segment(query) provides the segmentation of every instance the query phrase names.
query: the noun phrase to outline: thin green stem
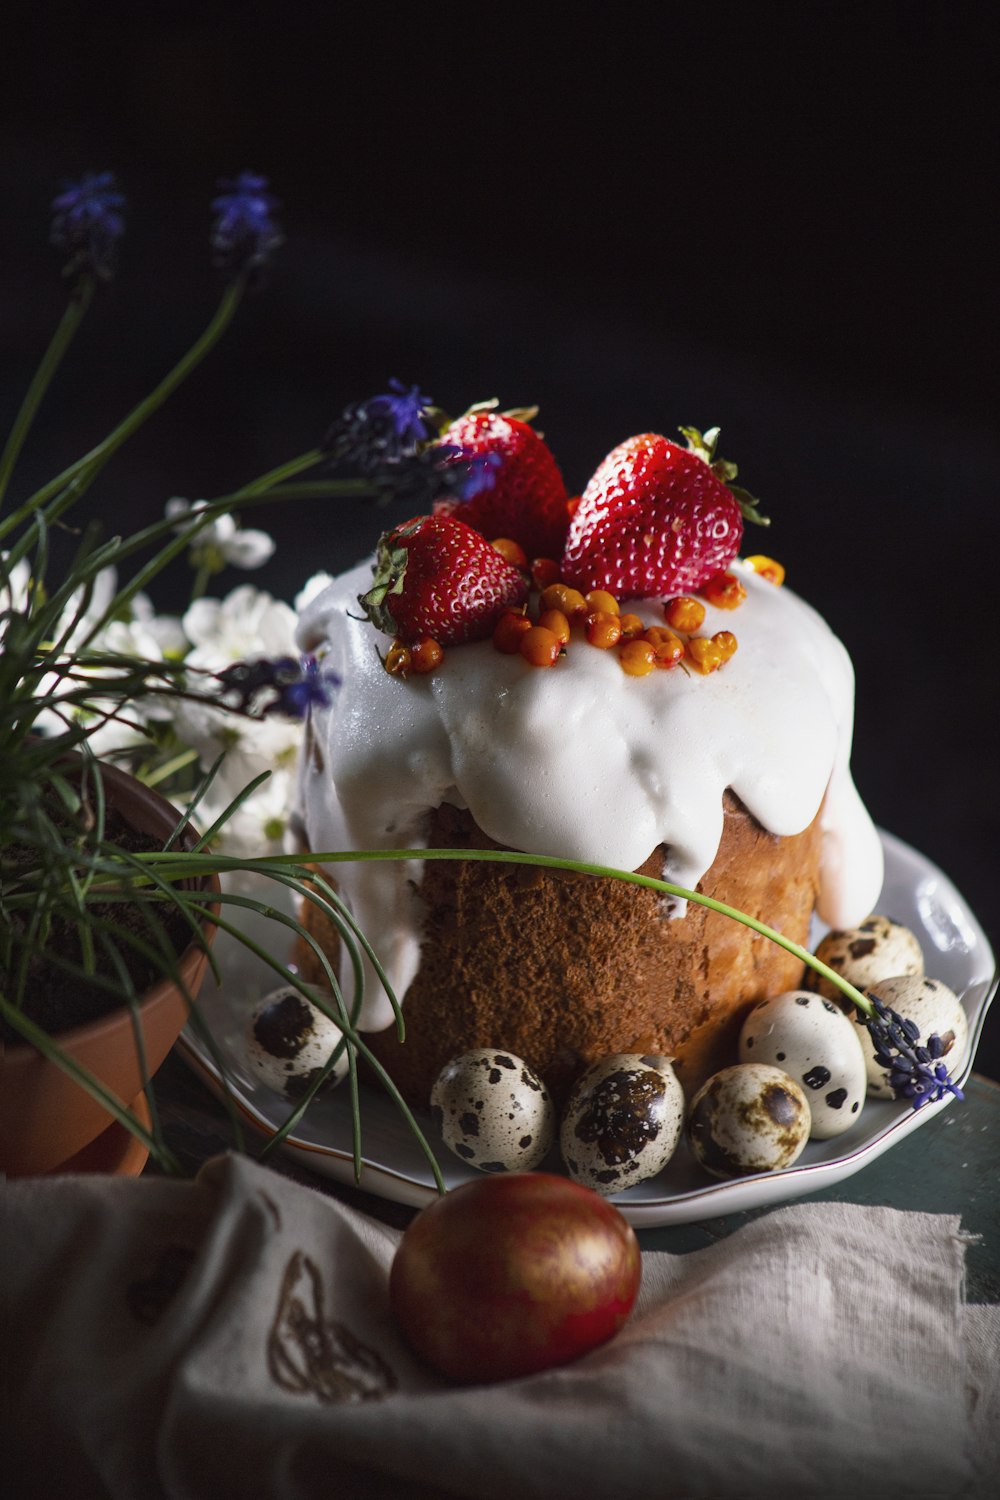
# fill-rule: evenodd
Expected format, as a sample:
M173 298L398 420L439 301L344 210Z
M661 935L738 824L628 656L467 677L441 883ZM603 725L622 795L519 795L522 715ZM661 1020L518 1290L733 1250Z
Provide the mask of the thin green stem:
M203 597L207 590L208 584L213 575L215 570L207 565L203 564L198 567L192 587L190 596L192 602Z
M275 485L266 491L256 491L248 498L254 500L280 500L336 498L360 498L375 499L378 494L376 487L369 481L362 479L334 479L330 478Z
M745 925L784 949L833 984L865 1015L874 1016L874 1008L867 997L807 949L750 915L702 893L650 876L570 859L505 850L469 849L390 849L382 850L309 852L310 866L357 862L447 860L520 864L544 868L563 869L600 878L615 879L700 905ZM300 868L285 856L261 856L252 862L265 873L268 867ZM245 867L245 861L219 856L213 866L220 874L225 870ZM191 869L183 868L181 873L194 875L203 871L204 866L192 865ZM161 857L154 854L136 856L141 861ZM183 862L185 855L176 855L176 859Z
M319 449L312 449L278 466L244 485L230 497L234 502L257 495L262 491L266 491L323 461L326 455Z
M18 1008L13 1005L0 992L0 1015L22 1038L63 1071L100 1104L118 1122L138 1138L165 1171L180 1176L180 1166L173 1154L154 1137L121 1100L87 1069L79 1064Z
M0 461L0 503L5 494L20 453L40 404L91 302L95 285L94 276L84 276L76 287L24 397L7 439Z
M227 285L215 314L202 334L185 354L149 395L134 408L104 440L56 476L32 496L28 504L31 509L44 504L73 482L79 480L84 485L89 484L122 444L154 413L162 406L173 392L209 353L229 325L241 300L245 286L244 279L240 278Z

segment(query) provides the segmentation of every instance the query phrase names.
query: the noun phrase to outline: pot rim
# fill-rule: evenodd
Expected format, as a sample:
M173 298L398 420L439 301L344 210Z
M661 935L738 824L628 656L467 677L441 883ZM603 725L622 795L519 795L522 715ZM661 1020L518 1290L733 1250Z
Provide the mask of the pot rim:
M181 814L157 789L148 786L132 774L110 763L97 762L102 779L107 781L109 788L137 796L173 829ZM75 1042L85 1038L98 1042L122 1025L123 1019L134 1015L133 1007L125 1000L103 1015L50 1034L57 1043L64 1039ZM194 938L177 953L177 971L186 984L188 970L195 966L212 945L218 930L213 919L219 913L221 902L217 899L209 904L200 925L206 948ZM177 981L165 973L138 997L135 1009L139 1012L154 1007L175 990ZM209 872L192 880L189 886L217 897L221 894L221 883L217 873ZM23 1054L39 1055L37 1048L23 1039L7 1041L0 1037L0 1055ZM177 840L182 848L196 838L196 829L187 821Z

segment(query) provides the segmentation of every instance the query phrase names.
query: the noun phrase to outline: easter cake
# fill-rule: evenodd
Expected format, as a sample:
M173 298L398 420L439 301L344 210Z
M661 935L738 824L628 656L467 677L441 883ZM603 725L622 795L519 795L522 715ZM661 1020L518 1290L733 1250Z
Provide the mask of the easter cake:
M686 432L687 447L647 433L610 453L576 503L569 500L543 440L519 418L477 412L445 435L465 451L496 453L488 487L462 504L451 499L383 537L376 557L327 584L301 611L298 642L340 681L330 704L313 706L300 759L296 822L304 849L510 849L648 875L709 894L805 944L814 912L836 928L850 927L874 908L882 880L881 844L849 776L854 677L847 653L818 614L787 588L769 558L736 558L751 500L732 484L735 470L714 458L715 435ZM523 864L417 859L339 864L328 870L376 952L401 1003L407 1032L400 1042L384 989L369 966L359 1027L408 1100L424 1105L445 1062L476 1047L504 1047L527 1061L559 1098L585 1067L608 1053L646 1051L672 1056L686 1094L733 1056L741 1023L752 1002L799 985L803 966L784 950L720 913L616 878ZM305 919L325 951L336 957L337 936L309 907ZM316 957L304 944L298 958L307 978L320 979Z

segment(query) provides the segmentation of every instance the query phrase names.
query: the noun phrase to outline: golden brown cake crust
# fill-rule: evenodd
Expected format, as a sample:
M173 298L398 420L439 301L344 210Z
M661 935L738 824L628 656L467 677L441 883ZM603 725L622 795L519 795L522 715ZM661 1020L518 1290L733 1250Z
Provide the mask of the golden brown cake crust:
M410 1103L426 1107L432 1083L446 1061L471 1048L496 1047L516 1052L534 1068L559 1099L583 1067L607 1053L635 1050L673 1055L687 1097L711 1073L735 1060L739 1026L752 1001L796 987L803 977L800 960L731 919L691 903L684 918L669 918L658 893L619 881L504 864L427 861L420 890L426 911L420 967L405 997L406 1040L400 1044L392 1028L365 1038ZM818 892L821 837L818 817L803 834L785 839L770 835L728 791L719 854L698 889L753 915L803 945ZM431 813L428 847L498 848L467 813L444 805ZM332 957L337 939L308 909L306 921ZM307 979L321 979L315 956L303 948L299 962ZM658 848L640 868L641 873L660 876L664 851Z

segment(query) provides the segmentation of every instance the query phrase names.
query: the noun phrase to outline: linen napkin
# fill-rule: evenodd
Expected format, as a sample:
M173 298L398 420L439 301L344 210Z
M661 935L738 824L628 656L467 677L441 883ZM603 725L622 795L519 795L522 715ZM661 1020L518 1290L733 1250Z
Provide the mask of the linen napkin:
M209 1162L194 1182L71 1178L21 1181L3 1190L0 1266L8 1434L3 1454L9 1500L71 1493L78 1500L311 1499L315 1497L577 1497L944 1496L992 1495L1000 1454L999 1310L962 1305L964 1243L957 1218L837 1204L800 1205L774 1211L706 1250L685 1255L646 1252L640 1302L619 1337L570 1366L497 1386L456 1388L425 1369L400 1341L387 1302L387 1273L400 1233L241 1156Z

